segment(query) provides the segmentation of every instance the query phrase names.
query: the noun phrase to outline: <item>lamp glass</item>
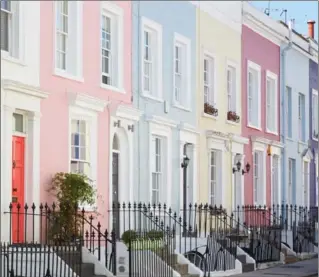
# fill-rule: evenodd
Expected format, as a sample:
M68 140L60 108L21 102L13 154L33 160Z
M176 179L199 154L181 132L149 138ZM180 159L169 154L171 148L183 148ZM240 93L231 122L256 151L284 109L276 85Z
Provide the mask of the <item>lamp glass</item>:
M239 170L240 172L241 166L241 162L239 160L236 164L238 172Z

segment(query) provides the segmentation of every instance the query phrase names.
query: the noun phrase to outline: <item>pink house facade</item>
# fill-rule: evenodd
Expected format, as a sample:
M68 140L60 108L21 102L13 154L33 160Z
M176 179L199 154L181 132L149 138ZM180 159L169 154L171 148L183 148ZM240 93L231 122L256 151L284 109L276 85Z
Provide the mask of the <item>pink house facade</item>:
M95 207L84 207L88 211L96 207L102 224L107 227L109 209L112 201L130 201L132 193L133 165L133 145L134 123L139 120L140 113L131 106L131 2L127 1L120 2L98 1L73 1L63 2L47 1L41 3L41 11L40 32L41 38L40 61L40 87L49 93L50 97L41 102L40 157L40 201L52 201L52 196L47 192L52 176L58 172L83 172L91 178L97 191L97 197ZM122 199L115 199L118 194L122 195Z
M280 142L280 122L279 118L280 112L280 44L283 39L275 31L276 23L262 13L252 8L248 5L244 3L244 23L242 29L242 107L243 114L242 136L249 138L249 144L245 145L245 163L249 163L251 168L250 172L244 176L245 205L269 205L281 203L281 192L280 175L282 146Z

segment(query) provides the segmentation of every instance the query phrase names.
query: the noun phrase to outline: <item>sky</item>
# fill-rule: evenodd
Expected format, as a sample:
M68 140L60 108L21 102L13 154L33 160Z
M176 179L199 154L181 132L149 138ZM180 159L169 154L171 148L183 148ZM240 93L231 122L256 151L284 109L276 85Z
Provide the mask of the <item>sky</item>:
M298 32L302 34L307 35L308 31L307 20L312 19L316 21L315 37L318 41L318 1L251 1L249 2L255 6L255 7L263 11L268 8L268 3L270 2L270 16L274 18L280 20L285 21L285 17L284 13L280 16L283 9L287 9L287 20L295 19L294 29Z

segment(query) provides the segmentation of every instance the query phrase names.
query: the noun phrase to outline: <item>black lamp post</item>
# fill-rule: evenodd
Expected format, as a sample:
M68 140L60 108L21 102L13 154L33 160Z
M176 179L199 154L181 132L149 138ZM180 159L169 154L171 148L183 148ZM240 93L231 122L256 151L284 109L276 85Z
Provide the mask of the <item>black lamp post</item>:
M183 220L185 224L186 222L186 218L187 200L187 168L190 160L186 154L186 152L183 159L183 163L182 161L181 166L183 170Z
M234 172L232 173L239 172L240 172L241 168L241 163L239 160L236 164L236 167L233 167L232 171ZM249 173L250 169L250 164L247 162L245 166L245 169L242 169L242 175L246 174L244 173Z

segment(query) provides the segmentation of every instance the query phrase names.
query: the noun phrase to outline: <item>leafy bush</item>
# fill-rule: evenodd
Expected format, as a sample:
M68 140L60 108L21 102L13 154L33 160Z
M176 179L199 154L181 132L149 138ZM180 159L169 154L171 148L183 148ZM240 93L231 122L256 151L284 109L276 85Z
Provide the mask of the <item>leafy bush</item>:
M129 244L130 240L136 240L138 237L138 235L136 231L132 230L129 230L125 231L122 235L122 239L125 244Z
M147 233L147 238L150 239L163 239L164 235L163 231L157 230L152 230Z
M53 193L57 200L58 206L56 210L51 212L49 220L50 220L49 239L60 242L73 240L80 235L82 219L78 210L79 205L84 204L93 205L95 202L95 191L91 184L91 180L86 175L80 174L59 172L54 175L49 191Z

